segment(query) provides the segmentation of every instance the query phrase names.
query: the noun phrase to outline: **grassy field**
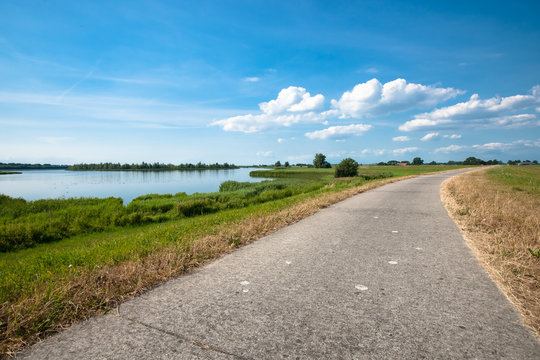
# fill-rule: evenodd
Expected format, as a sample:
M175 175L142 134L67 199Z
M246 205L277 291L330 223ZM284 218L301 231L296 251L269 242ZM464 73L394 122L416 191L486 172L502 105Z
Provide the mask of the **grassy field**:
M3 236L4 251L0 256L0 353L9 354L42 337L72 323L97 313L106 312L123 301L157 284L285 226L312 214L321 208L376 186L398 180L400 176L456 169L448 166L422 166L361 168L359 177L334 180L332 169L293 168L282 170L257 171L254 176L274 176L277 180L258 183L224 182L219 192L202 194L150 195L141 196L125 207L118 199L87 199L43 200L31 202L3 197L0 215L0 225L16 234Z
M533 328L540 339L540 167L510 166L500 166L493 168L456 177L443 184L443 199L451 215L463 231L468 243L492 278L520 311L526 324Z

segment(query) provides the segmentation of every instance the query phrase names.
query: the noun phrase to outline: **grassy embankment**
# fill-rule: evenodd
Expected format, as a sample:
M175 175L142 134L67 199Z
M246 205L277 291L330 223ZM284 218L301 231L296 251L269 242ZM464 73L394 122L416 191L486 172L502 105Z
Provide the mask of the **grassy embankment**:
M509 299L519 310L523 316L524 322L532 328L540 339L540 167L520 167L500 166L495 168L462 175L446 181L443 185L443 200L450 214L461 228L468 243L490 275Z
M363 191L397 180L397 176L455 169L449 166L383 167L362 168L357 178L333 179L333 169L319 169L295 168L254 173L255 176L275 176L278 180L259 183L224 182L219 192L204 194L148 195L139 197L126 207L117 199L82 199L25 201L3 197L0 216L0 230L4 252L0 254L0 354L8 354L39 338L90 315L107 311L123 301L157 284L285 226L312 214L319 209Z

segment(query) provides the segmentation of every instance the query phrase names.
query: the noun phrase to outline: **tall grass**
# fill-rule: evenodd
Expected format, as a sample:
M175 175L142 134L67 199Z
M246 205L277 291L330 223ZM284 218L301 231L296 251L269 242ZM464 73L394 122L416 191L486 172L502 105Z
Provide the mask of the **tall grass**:
M324 186L324 182L313 182L305 183L265 181L258 183L228 181L222 184L219 192L188 195L184 193L162 195L154 194L141 196L135 199L126 207L120 198L109 198L103 199L91 198L27 201L20 199L15 199L0 194L0 252L13 251L82 234L94 233L121 227L163 222L168 220L209 214L228 209L242 208L251 205L284 198L299 194L316 190Z

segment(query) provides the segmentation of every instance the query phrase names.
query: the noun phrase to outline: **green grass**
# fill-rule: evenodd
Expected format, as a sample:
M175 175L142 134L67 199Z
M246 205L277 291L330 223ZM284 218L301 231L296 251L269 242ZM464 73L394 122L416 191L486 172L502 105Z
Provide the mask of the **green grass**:
M293 167L291 168L282 169L266 170L258 170L250 172L250 176L254 177L275 178L283 178L294 179L302 181L328 181L332 179L334 174L334 169L330 168L318 169L320 168L311 168Z
M511 186L513 191L526 192L533 195L540 195L540 166L500 166L487 171L488 177L492 180L505 185Z
M192 239L215 232L218 226L237 221L255 214L273 212L295 203L308 195L302 195L268 203L250 206L240 209L227 210L212 214L170 221L166 223L119 229L103 234L92 234L76 236L52 243L38 245L34 247L14 252L0 254L0 302L11 301L21 297L30 296L33 288L31 284L35 282L43 283L51 287L61 279L74 276L78 273L89 271L104 265L112 265L129 260L138 260L150 253L173 244L187 244Z
M417 175L422 174L428 172L435 172L453 170L464 168L467 168L467 166L457 165L418 165L420 166L412 165L407 166L361 166L358 173L385 172L390 172L394 176L398 176Z
M247 183L227 182L221 185L221 191L214 193L198 193L190 195L183 193L162 195L152 194L141 196L133 200L128 206L124 206L120 198L95 199L97 198L79 199L41 200L28 202L22 199L15 199L0 194L0 252L6 252L31 247L41 243L48 243L79 235L153 223L159 223L175 219L204 215L230 209L234 209L284 198L299 194L316 190L322 187L326 183L318 181L305 182L288 180L266 181L258 183Z
M416 175L431 172L454 170L462 168L467 168L467 166L457 165L426 165L416 166L411 165L407 166L360 166L358 174L375 175L374 178L380 178L381 173L385 174L384 177L389 177L388 174L392 176L399 176ZM258 170L250 172L250 176L256 177L279 178L297 178L311 180L318 179L325 180L329 180L333 178L335 171L335 167L327 169L312 168L304 167L291 167L293 168L274 170Z

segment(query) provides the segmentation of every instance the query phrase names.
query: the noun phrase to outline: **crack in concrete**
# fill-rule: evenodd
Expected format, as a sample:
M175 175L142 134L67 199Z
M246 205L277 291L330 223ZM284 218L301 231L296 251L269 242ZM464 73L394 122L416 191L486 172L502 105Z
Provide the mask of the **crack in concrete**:
M204 350L208 350L227 355L243 360L254 360L254 359L242 356L232 353L226 351L209 345L207 345L197 341L163 329L156 327L128 317L118 314L118 316L126 320L156 331L175 337L181 340L192 344Z

